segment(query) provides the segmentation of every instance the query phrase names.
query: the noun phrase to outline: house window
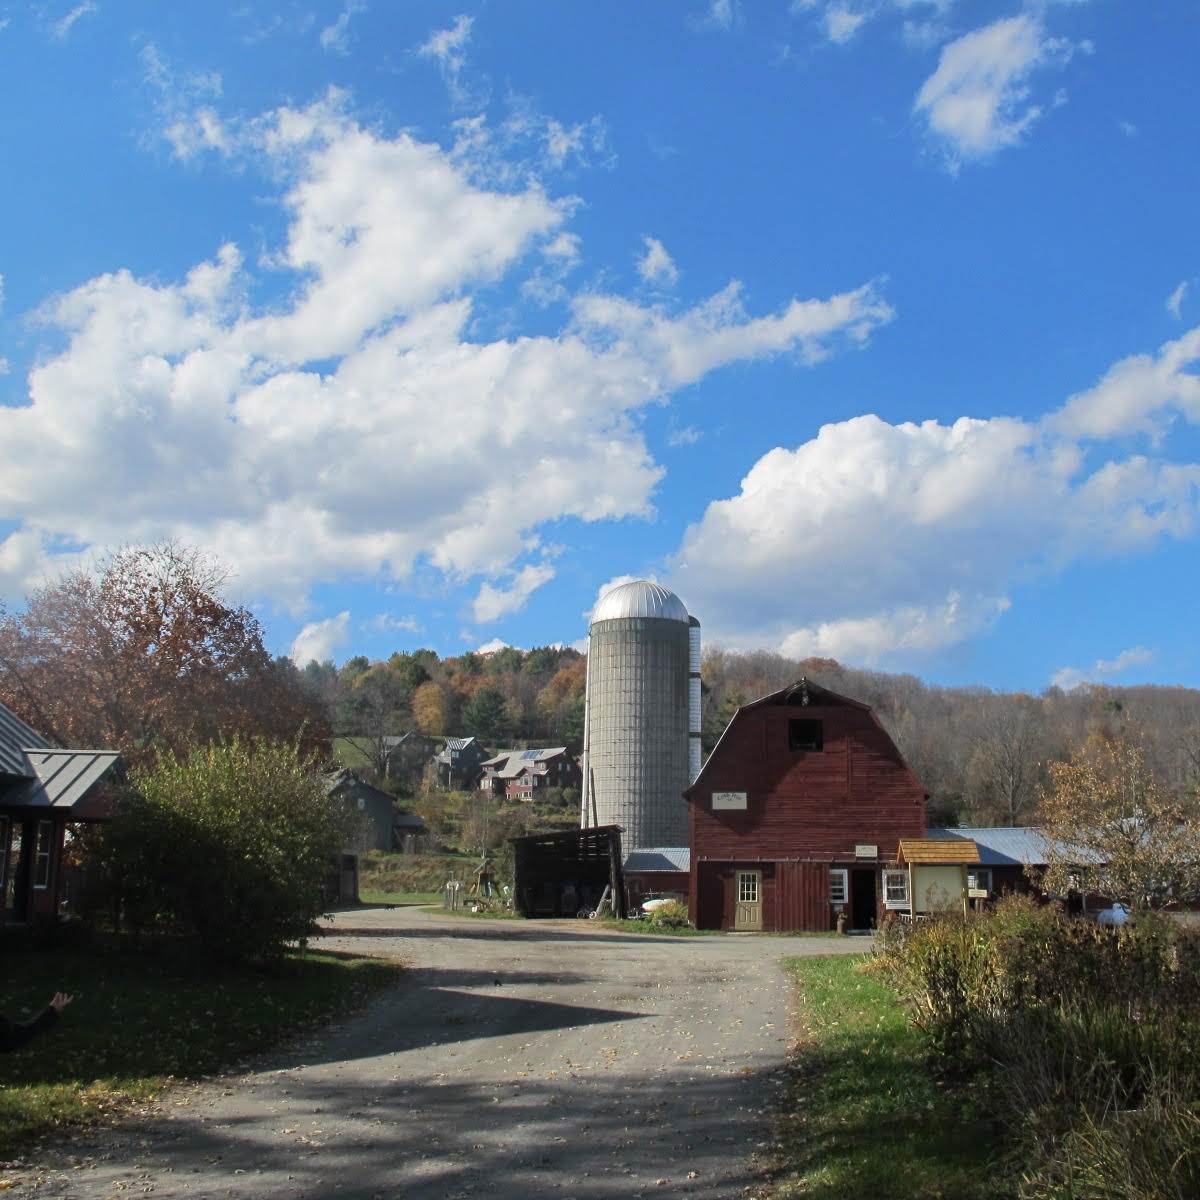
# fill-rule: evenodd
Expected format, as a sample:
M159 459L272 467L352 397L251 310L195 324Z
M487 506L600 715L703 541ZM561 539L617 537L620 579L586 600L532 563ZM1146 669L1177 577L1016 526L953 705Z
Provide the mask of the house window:
M45 890L49 887L51 851L52 825L50 821L41 821L37 823L35 844L34 889Z
M832 869L830 873L829 898L831 903L837 905L843 905L847 904L848 888L848 869Z
M794 751L821 751L823 747L823 736L822 721L811 719L789 719L788 726L789 748Z
M968 871L968 889L975 889L986 890L990 895L993 891L992 882L992 872L990 868L974 868Z
M908 882L908 876L905 870L884 870L883 875L885 908L890 910L909 909Z

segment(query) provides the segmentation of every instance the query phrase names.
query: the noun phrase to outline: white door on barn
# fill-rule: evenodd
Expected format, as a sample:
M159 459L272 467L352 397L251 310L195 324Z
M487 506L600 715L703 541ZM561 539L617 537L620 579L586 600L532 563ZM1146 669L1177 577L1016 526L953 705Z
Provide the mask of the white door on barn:
M746 931L762 931L762 871L737 871L735 878L735 890L734 929Z

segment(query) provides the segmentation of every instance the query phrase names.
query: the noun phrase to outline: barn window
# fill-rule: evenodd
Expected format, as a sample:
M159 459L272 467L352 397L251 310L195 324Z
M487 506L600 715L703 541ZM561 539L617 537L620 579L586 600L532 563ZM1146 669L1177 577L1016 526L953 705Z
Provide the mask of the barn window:
M990 868L975 868L968 872L968 889L982 889L992 893L992 873Z
M888 910L899 909L905 909L909 908L908 883L908 876L905 870L885 870L883 874L885 905Z
M830 871L829 896L830 902L836 905L843 905L847 904L848 886L848 871L844 869L834 869Z
M41 890L48 889L50 874L52 824L48 821L37 822L35 849L34 888Z
M757 903L759 899L759 874L755 872L738 872L738 903Z
M823 730L821 721L812 719L790 719L788 723L789 748L793 751L821 751L823 747Z

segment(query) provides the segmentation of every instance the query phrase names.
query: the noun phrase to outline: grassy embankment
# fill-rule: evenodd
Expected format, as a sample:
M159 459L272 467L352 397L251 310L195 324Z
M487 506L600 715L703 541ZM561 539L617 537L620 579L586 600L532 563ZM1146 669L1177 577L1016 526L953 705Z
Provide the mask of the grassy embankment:
M973 1107L970 1092L936 1076L927 1062L927 1045L909 1023L899 1000L889 988L862 972L860 956L788 959L787 966L797 986L798 1045L781 1124L775 1167L778 1175L774 1197L837 1200L849 1195L886 1197L890 1200L999 1200L1008 1195L1002 1171L993 1161L994 1129Z
M55 1027L19 1051L0 1057L0 1161L9 1157L22 1146L68 1126L107 1122L151 1102L174 1079L193 1078L226 1068L360 1002L368 992L393 981L402 967L385 961L325 953L296 953L269 967L222 971L185 965L167 956L150 956L112 947L6 951L0 1008L10 1019L26 1019L41 1009L56 990L71 992L76 998Z
M451 878L469 880L478 866L478 859L463 854L409 854L381 851L369 851L360 858L359 876L360 898L367 903L398 904L426 904L441 903L443 885Z

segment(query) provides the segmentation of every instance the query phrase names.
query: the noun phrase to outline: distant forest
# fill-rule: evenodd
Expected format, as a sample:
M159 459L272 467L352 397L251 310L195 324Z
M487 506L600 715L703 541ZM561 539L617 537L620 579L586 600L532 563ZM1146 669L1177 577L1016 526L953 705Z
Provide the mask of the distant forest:
M1141 735L1155 769L1172 786L1189 789L1200 780L1200 691L1179 687L1085 685L1068 693L1053 687L1038 695L930 685L913 676L850 668L829 659L796 660L767 651L736 653L714 648L706 652L702 667L704 748L709 752L737 706L804 677L872 706L929 793L930 824L1021 824L1030 820L1050 762L1066 758L1097 731ZM577 753L582 745L586 658L571 648L541 647L526 651L508 647L487 655L471 653L443 659L430 649L396 654L378 663L359 656L342 665L310 663L301 674L307 689L323 707L336 734L368 744L413 729L431 735L478 735L488 746L565 745Z

